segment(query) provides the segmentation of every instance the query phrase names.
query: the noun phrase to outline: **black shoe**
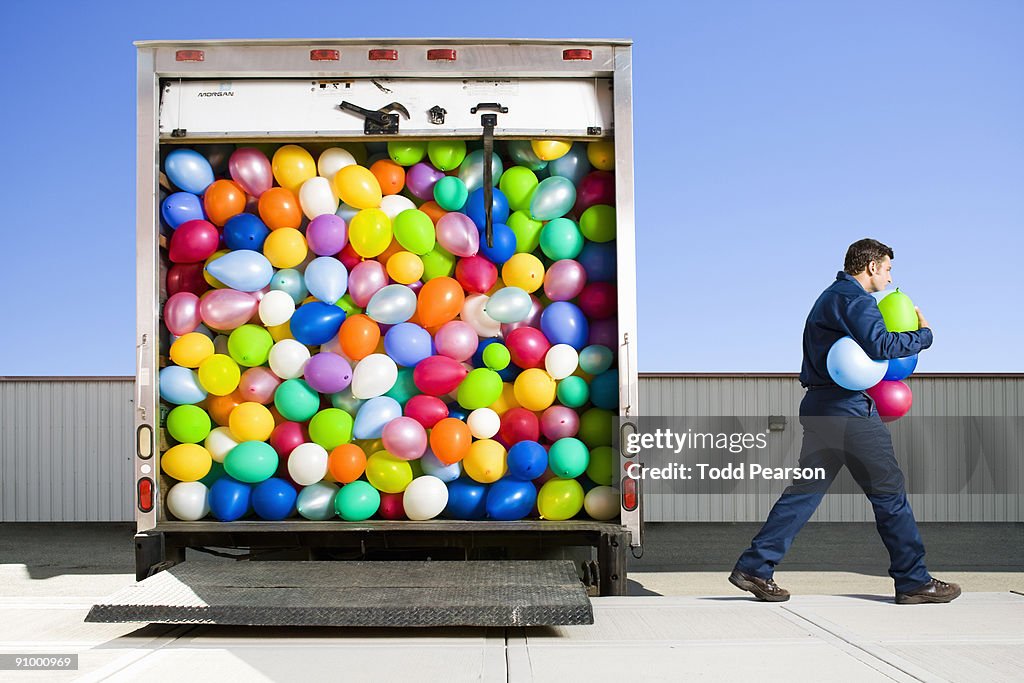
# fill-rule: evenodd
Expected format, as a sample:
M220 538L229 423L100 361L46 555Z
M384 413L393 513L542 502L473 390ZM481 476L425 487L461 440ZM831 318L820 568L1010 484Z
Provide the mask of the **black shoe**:
M790 593L776 584L773 579L762 579L734 569L728 578L731 583L742 590L750 592L759 600L770 602L780 602L787 601L790 597Z
M961 589L959 585L945 582L932 578L929 582L914 590L904 593L897 592L895 598L895 604L949 603L961 595Z

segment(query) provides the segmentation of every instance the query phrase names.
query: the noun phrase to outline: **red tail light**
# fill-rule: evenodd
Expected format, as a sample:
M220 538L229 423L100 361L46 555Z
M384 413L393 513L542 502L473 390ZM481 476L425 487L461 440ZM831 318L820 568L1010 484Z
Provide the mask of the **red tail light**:
M310 61L338 61L340 58L340 54L339 50L327 49L316 49L310 51Z
M204 51L200 50L178 50L176 53L176 61L183 62L200 62L204 61L205 55Z
M370 49L368 56L369 60L377 61L381 60L390 61L394 61L398 59L398 51L395 49Z
M152 511L154 504L153 495L154 484L152 479L145 477L138 481L138 505L141 512L146 513Z
M636 509L638 501L637 484L637 480L627 476L621 480L622 492L622 506L627 511L632 511Z
M447 61L455 61L457 57L457 53L455 49L429 49L427 52L427 59L431 61L436 61L440 60Z
M563 60L567 61L576 60L592 60L592 50L588 49L568 49L563 51Z

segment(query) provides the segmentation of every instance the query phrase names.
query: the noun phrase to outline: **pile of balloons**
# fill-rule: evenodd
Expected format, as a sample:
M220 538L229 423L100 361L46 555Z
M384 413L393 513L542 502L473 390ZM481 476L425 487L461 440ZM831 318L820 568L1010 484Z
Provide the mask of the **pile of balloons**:
M908 357L888 360L874 360L849 336L838 339L829 352L827 358L827 368L833 380L842 387L857 391L865 391L873 399L882 422L893 422L908 413L912 404L912 393L910 388L902 381L911 375L916 368L918 360L917 354ZM917 331L919 324L912 300L897 288L894 292L879 292L874 294L887 329L891 332Z
M493 240L485 236L484 153L459 140L323 145L215 145L171 150L162 161L167 180L177 189L160 200L169 265L162 317L172 340L158 382L171 446L161 455L162 472L173 481L166 495L167 510L177 519L311 519L523 519L617 518L621 506L613 484L618 459L611 446L619 386L615 358L617 323L614 145L610 142L510 141L491 155Z

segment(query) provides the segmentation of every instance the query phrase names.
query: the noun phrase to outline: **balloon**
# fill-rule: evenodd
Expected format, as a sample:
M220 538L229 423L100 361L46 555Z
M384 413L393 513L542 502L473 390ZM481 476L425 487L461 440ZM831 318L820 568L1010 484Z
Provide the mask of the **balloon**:
M318 412L309 420L309 431L310 439L315 443L330 451L339 446L350 442L352 438L353 418L345 411L335 408L328 408Z
M402 409L400 404L392 398L387 396L379 396L370 399L360 406L356 415L353 430L353 436L357 439L376 439L381 438L384 426L388 423L402 414Z
M554 478L543 484L538 493L537 505L541 518L556 521L563 521L573 517L583 508L584 494L583 489L579 482L574 479L564 479Z
M486 368L478 368L471 371L458 387L458 403L467 410L474 410L488 406L500 397L502 389L502 382L496 371Z
M246 206L246 195L240 187L230 180L216 180L205 191L203 199L205 213L211 222L218 226L223 226L230 218L243 212Z
M407 251L399 251L388 259L386 267L389 276L394 280L400 284L410 285L420 280L424 270L422 261L419 257L412 253Z
M446 483L453 482L460 477L462 470L460 463L447 464L443 463L437 459L429 449L428 449L419 461L425 475L436 477Z
M480 187L469 194L465 209L466 214L478 228L483 229L486 223L484 188ZM505 223L509 216L509 204L504 194L499 190L492 190L492 223Z
M576 376L570 376L559 382L556 393L558 401L564 405L571 408L578 408L583 406L589 399L589 386L583 378Z
M467 424L473 436L479 439L489 439L496 435L500 428L500 418L494 411L489 408L484 407L473 410L467 418Z
M540 259L532 254L518 253L513 256L502 266L501 276L506 286L519 287L530 294L540 288L544 281L544 266Z
M598 408L591 408L582 413L580 417L580 427L578 436L588 447L593 448L611 445L614 425L614 416L612 412Z
M269 409L257 402L243 402L230 412L228 424L232 436L239 441L265 441L269 439L275 427L274 419Z
M355 251L365 258L373 258L384 252L392 241L392 230L391 219L379 208L367 208L356 214L349 224L349 241Z
M506 450L499 442L489 439L483 439L472 442L462 461L462 466L466 474L472 479L481 483L492 483L503 477L507 470L506 461Z
M272 402L274 393L282 380L266 367L251 367L242 374L239 384L239 391L246 400L266 405Z
M335 508L336 497L339 493L339 489L335 484L327 482L318 482L304 488L299 492L296 503L296 508L300 516L313 521L325 521L334 517L336 513Z
M919 329L919 322L912 300L898 289L883 298L877 304L889 332L899 332L914 331Z
M424 267L423 281L425 282L438 277L446 277L451 275L454 269L456 258L442 247L437 245L434 249L422 256Z
M305 286L302 274L293 269L285 269L277 271L271 282L271 291L284 291L292 298L295 305L299 304L308 296L308 291Z
M548 166L548 170L551 176L561 176L570 180L574 185L578 186L586 175L592 171L592 165L588 158L588 146L584 143L578 142L572 144L568 152L559 158L551 161Z
M166 282L168 295L172 296L178 293L190 293L197 296L202 294L211 288L204 278L204 264L200 262L184 264L173 264L168 271Z
M588 515L596 520L605 521L617 518L620 513L620 507L619 492L610 486L597 486L586 493L583 505Z
M441 171L450 171L456 169L464 161L467 152L465 140L436 140L428 143L427 151L431 164Z
M468 374L466 368L460 363L453 359L446 356L431 356L418 363L414 369L414 381L417 388L425 394L436 396L442 396L454 391Z
M296 447L289 456L287 462L288 475L298 484L304 486L315 484L323 479L327 472L328 453L321 445L314 443L303 443Z
M616 211L614 207L603 204L597 204L585 209L580 218L580 230L586 238L594 242L604 243L615 239L616 231Z
M279 461L277 452L268 444L261 441L243 441L225 456L224 465L226 473L236 480L247 483L258 483L270 478L276 472Z
M403 195L389 195L382 198L380 209L393 221L400 214L404 211L416 208L416 204L411 200Z
M544 291L546 296L553 301L568 301L580 295L586 283L586 273L583 267L576 261L569 259L564 259L555 262L548 269L544 277Z
M510 447L507 460L508 470L508 476L514 478L527 481L535 479L544 473L548 465L548 453L536 440L520 440Z
M883 380L865 391L874 400L879 416L883 422L892 422L903 416L910 410L912 403L912 391L904 382L893 380Z
M386 334L384 343L385 353L393 359L399 365L407 367L413 367L422 360L432 355L432 341L429 333L418 325L411 323L401 323L391 328Z
M205 335L197 332L191 332L180 337L171 345L169 353L171 359L175 364L188 368L197 368L201 362L214 353L214 345L211 339Z
M304 366L310 358L310 353L306 346L294 339L284 339L275 343L268 356L268 363L274 374L284 380L294 379L302 376Z
M273 230L264 242L263 253L274 268L283 269L291 269L301 264L307 258L308 250L304 236L295 228L286 227Z
M317 392L310 387L305 381L297 379L288 379L281 384L275 392L274 405L277 410L287 421L303 422L310 419L320 408L320 398Z
M521 368L541 368L544 364L545 358L551 346L547 338L541 331L534 328L524 327L512 331L505 339L505 344L510 353L512 362Z
M610 318L615 315L617 304L617 290L615 286L606 282L593 282L587 284L580 293L578 299L578 304L582 312L590 319L602 320Z
M616 319L612 318L611 319L597 320L592 321L587 341L588 345L598 345L610 348L614 347L618 344L617 337L617 323Z
M372 296L366 307L366 314L375 321L385 324L395 324L407 321L415 314L417 305L416 295L408 286L395 284L383 287Z
M371 172L377 180L382 192L382 196L397 195L405 187L406 173L404 168L390 159L380 159L373 163L370 167Z
M585 444L577 438L569 437L559 439L553 443L548 453L550 470L557 476L566 479L573 479L583 474L589 463L589 451Z
M252 492L252 505L255 513L262 519L270 521L278 521L286 519L294 511L297 498L297 493L294 487L285 480L277 478L268 478L255 487Z
M526 370L516 378L514 385L515 397L518 403L527 410L538 411L544 410L554 401L556 390L555 381L543 370L536 368L531 368Z
M354 444L346 443L337 446L330 452L328 462L328 471L336 480L344 484L350 483L358 479L365 472L366 458L364 451Z
M334 499L334 510L341 518L347 521L363 521L373 516L381 506L381 493L369 483L362 481L354 481L343 486Z
M273 277L273 268L265 256L256 251L243 249L229 252L222 256L210 262L206 267L206 271L225 285L234 289L245 292L255 292L269 285Z
M396 457L406 460L414 460L420 458L427 449L427 434L422 424L413 418L407 417L397 417L384 426L382 433L382 439L385 449Z
M369 169L358 165L349 165L340 169L333 177L333 187L335 192L344 203L356 208L365 210L379 207L382 199L382 193L380 185L377 179Z
M403 248L415 254L424 255L433 249L435 245L435 229L430 217L420 209L405 209L394 218L394 237Z
M570 180L560 176L552 176L541 181L532 195L529 210L530 215L534 220L547 221L562 217L572 209L576 201L576 188Z
M357 163L353 154L348 150L338 147L332 147L322 151L317 161L317 171L318 175L326 179L332 179L340 169Z
M403 497L403 507L408 518L412 520L427 520L438 516L444 509L448 501L448 490L444 482L433 476L425 475L413 479L404 490Z
M550 161L558 159L566 155L572 146L571 142L552 140L531 140L531 146L534 153L539 159L546 161Z
M290 190L283 187L274 187L263 192L260 196L258 202L258 213L263 222L272 230L284 228L297 228L301 225L302 215L301 207L295 194Z
M448 417L437 422L431 431L429 437L430 448L439 461L445 464L451 464L461 461L469 451L472 440L472 435L468 426L459 419Z
M511 361L511 357L510 353L505 345L500 343L492 343L485 348L482 355L482 359L486 367L498 371L504 370L508 366Z
M231 177L247 194L258 197L271 188L274 180L271 162L262 151L249 147L243 147L235 150L231 155L228 163L229 173Z
M912 374L916 368L918 361L918 354L902 358L888 360L887 373L883 376L883 380L901 380L906 378Z
M611 367L613 360L613 355L611 350L607 347L596 345L592 345L584 348L579 355L579 364L581 369L588 374L595 375L602 373Z
M448 416L448 409L444 402L434 396L424 395L418 395L411 397L404 408L405 415L417 421L426 429L430 429L440 420Z
M342 391L352 383L353 371L348 361L335 353L325 352L316 354L305 365L303 371L304 378L311 388L321 393L334 393Z
M462 288L457 281L449 277L437 277L424 284L419 293L417 312L421 323L427 328L436 327L448 322L458 315L463 307L465 300Z
M214 172L208 161L202 154L190 149L181 148L173 151L168 154L164 162L164 170L171 183L182 190L197 195L203 194L207 187L214 182Z
M160 370L159 377L159 387L160 397L169 403L180 405L197 403L207 398L207 391L200 385L196 371L187 368L176 366L169 366Z
M320 256L332 256L340 252L345 246L347 242L347 228L344 220L333 214L315 216L310 222L306 230L306 237L309 249Z
M361 314L347 318L342 325L339 332L339 337L342 351L352 360L359 361L374 351L380 338L380 328L372 319L365 315Z
M503 478L492 485L487 493L486 502L487 515L490 519L502 521L518 520L527 516L536 504L537 490L531 482L512 478Z
M428 143L424 141L409 141L401 140L387 142L387 151L390 158L396 163L402 166L411 166L421 161L426 156L427 152Z
M471 219L464 214L453 212L445 214L436 224L436 240L446 250L456 256L468 257L476 254L479 249L479 232Z
M471 520L483 519L486 514L486 497L489 486L473 481L467 477L463 477L451 482L448 486L448 503L444 511L445 516L456 519Z
M614 169L615 161L615 156L614 141L591 141L587 146L587 157L591 164L596 168L603 171L610 171Z
M513 286L506 286L491 295L485 307L485 311L492 319L502 323L508 323L519 322L528 316L532 307L532 300L529 294L521 288Z
M304 279L310 294L325 303L333 304L343 297L347 290L348 280L348 273L346 268L335 258L328 256L322 256L312 260L306 267Z
M406 175L406 186L411 194L421 200L428 200L433 198L433 193L434 187L439 180L445 177L444 173L435 168L428 163L421 162L412 166L408 171Z
M474 294L465 298L460 315L461 319L471 325L479 337L486 338L498 337L501 330L501 324L486 314L486 308L489 298L483 294Z
M590 459L586 471L588 478L600 485L611 485L614 479L614 473L617 468L615 463L616 455L615 451L611 447L605 446L595 448L590 451Z
M556 380L561 380L571 375L575 372L579 364L579 356L576 350L567 344L556 344L550 348L544 358L544 365L546 370L551 377Z
M553 260L574 259L580 254L584 245L584 240L580 230L574 222L567 218L557 218L545 224L540 233L540 247L545 255Z
M459 259L455 269L455 278L463 288L470 293L484 294L492 289L497 281L498 273L496 266L492 262L480 255Z
M548 165L548 161L540 159L533 150L531 141L527 140L510 140L508 143L508 151L510 156L518 165L523 166L533 171L537 171L544 170Z
M185 222L192 220L201 220L205 218L202 202L196 195L188 192L175 192L166 197L161 204L161 215L164 221L173 229Z
M198 369L199 382L208 393L218 396L225 396L231 393L237 388L241 374L237 363L227 355L221 354L214 354L203 360Z
M488 246L485 230L481 229L479 237L480 241L479 254L490 261L497 265L502 265L511 258L515 253L517 243L515 233L506 225L502 223L494 223L492 227L492 246Z
M166 501L168 509L175 518L185 521L195 521L203 518L209 513L208 490L205 485L197 481L187 481L173 485L168 491Z
M390 493L401 493L413 480L412 467L408 461L396 457L385 450L374 452L367 460L366 471L367 480L374 488L380 491Z
M458 176L464 183L470 193L483 186L484 150L477 150L468 154L460 166ZM490 162L492 170L492 183L497 186L503 172L503 164L498 154L492 154Z
M516 237L516 253L531 253L536 250L544 225L542 221L531 218L527 210L520 210L515 212L509 217L507 224Z
M202 441L208 436L212 425L209 417L203 409L193 405L180 405L171 410L168 414L166 420L166 427L171 436L180 443L197 443Z
M218 479L210 486L208 497L210 511L217 520L224 522L234 521L244 516L249 508L252 486L238 481L227 475Z
M212 465L212 458L209 452L203 447L193 443L183 443L170 448L162 455L160 463L162 471L170 477L179 481L196 481L204 477L209 471Z
M205 220L191 220L180 224L171 237L169 244L169 258L174 263L192 263L204 261L216 251L219 243L220 237L216 227L211 223Z
M506 323L501 325L501 334L503 338L507 338L512 331L524 327L528 327L539 328L540 319L544 306L536 296L531 296L531 308L527 317L520 321L515 323Z
M298 196L300 206L304 214L311 220L319 216L326 215L334 216L338 208L339 202L333 191L331 183L328 179L317 176L306 180L299 189Z
M376 294L388 284L388 278L384 267L378 261L364 261L354 267L349 276L349 291L355 304L361 307L366 307L372 298Z
M269 439L269 443L275 450L281 458L287 458L295 448L309 440L309 435L304 425L296 422L283 422L274 428Z
M317 171L316 164L308 151L297 145L284 145L275 152L272 159L272 169L274 177L280 185L293 193L297 193L301 185L307 180L316 176Z
M345 318L345 312L340 308L331 304L320 301L313 301L300 306L290 318L290 329L295 339L304 345L315 346L327 343L337 334Z
M291 296L284 291L272 290L264 295L260 300L258 306L258 311L261 321L268 326L277 326L288 322L295 310L295 303Z
M270 232L269 228L257 216L246 213L241 213L229 219L224 226L223 233L224 244L230 250L250 250L256 252L261 252L266 239Z
M567 301L556 301L545 308L541 316L541 330L547 339L556 344L566 343L576 349L582 349L586 344L589 331L589 327L586 318L577 306Z
M888 368L888 360L872 360L853 339L847 336L836 341L830 349L826 359L826 363L829 374L836 383L847 389L855 391L862 391L877 384L884 376Z
M505 171L500 181L500 189L507 201L508 207L514 211L529 209L530 199L539 182L535 172L524 166L515 166Z
M574 210L579 215L588 208L597 204L614 205L616 201L615 190L615 176L611 173L600 171L596 171L587 175L578 185L577 200Z
M616 370L610 370L600 374L593 378L590 385L591 402L597 407L612 410L618 408L619 393L618 374Z
M433 187L433 198L438 205L446 211L460 211L465 206L469 196L469 193L464 182L459 178L455 176L446 176L438 180Z

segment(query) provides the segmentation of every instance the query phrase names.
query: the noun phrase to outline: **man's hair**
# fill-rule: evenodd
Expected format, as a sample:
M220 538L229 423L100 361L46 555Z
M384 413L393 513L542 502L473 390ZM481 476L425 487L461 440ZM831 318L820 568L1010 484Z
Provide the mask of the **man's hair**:
M865 238L851 244L846 253L844 267L845 272L850 275L856 275L864 271L871 261L881 262L884 257L894 258L893 250L888 246L874 239Z

